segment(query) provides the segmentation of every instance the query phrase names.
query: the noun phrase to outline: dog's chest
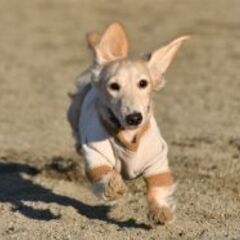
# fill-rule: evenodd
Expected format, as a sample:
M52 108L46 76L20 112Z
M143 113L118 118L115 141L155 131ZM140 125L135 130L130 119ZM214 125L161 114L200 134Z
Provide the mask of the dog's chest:
M132 151L124 147L116 142L113 138L110 140L115 156L116 163L115 166L118 171L122 174L124 178L128 179L132 179L137 177L145 173L145 171L150 171L150 168L154 174L155 169L150 167L153 163L153 162L157 161L158 168L167 164L167 160L166 156L167 152L167 147L158 130L155 120L151 121L151 126L149 130L143 135L136 150L137 151Z
M138 156L137 152L133 152L126 149L119 145L115 144L114 143L113 149L114 147L114 152L116 160L116 166L115 166L117 171L120 172L125 179L129 179L136 178L141 172L141 164L138 160L137 158Z

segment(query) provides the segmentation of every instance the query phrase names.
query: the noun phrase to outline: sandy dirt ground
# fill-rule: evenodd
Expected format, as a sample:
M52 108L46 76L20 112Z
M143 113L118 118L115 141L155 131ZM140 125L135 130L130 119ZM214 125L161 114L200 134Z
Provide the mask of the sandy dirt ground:
M42 239L73 240L109 239L114 240L149 239L240 239L240 92L240 0L162 0L120 1L50 0L0 0L0 171L0 240L38 240ZM121 20L128 30L132 54L147 52L182 34L190 33L194 35L183 47L167 75L168 82L165 88L155 96L156 115L163 135L169 144L169 158L178 186L175 196L177 201L176 220L171 224L150 230L146 216L147 210L144 182L140 179L128 183L129 195L113 208L102 205L93 195L83 173L83 159L75 153L71 133L65 117L69 100L66 93L73 89L75 77L91 63L91 56L85 44L85 33L91 30L101 30L113 20Z

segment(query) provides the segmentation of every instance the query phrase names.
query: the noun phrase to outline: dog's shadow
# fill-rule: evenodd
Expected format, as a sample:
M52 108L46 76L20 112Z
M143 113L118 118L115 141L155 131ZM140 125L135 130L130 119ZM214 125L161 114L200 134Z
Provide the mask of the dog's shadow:
M104 205L92 206L79 200L74 199L70 197L54 193L50 190L40 185L33 182L28 178L23 177L23 172L25 175L32 176L36 175L40 172L35 168L26 164L19 163L6 161L0 161L0 202L5 203L9 203L13 206L12 211L17 211L29 218L39 220L45 221L49 221L55 219L61 218L61 215L56 214L52 213L49 209L38 209L31 207L31 204L26 204L23 202L33 202L56 203L63 206L71 206L77 210L80 214L85 216L91 219L96 219L104 221L104 222L117 225L119 227L134 228L149 229L149 226L143 223L137 223L134 219L130 219L125 221L120 221L113 219L108 216L109 210L110 212L110 207Z

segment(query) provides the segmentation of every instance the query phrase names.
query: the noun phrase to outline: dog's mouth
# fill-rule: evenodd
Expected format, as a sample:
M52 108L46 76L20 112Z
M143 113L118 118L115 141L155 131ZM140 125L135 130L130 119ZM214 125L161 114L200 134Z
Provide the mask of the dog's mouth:
M111 109L109 108L108 107L108 112L110 121L112 122L115 127L119 129L123 128L122 125L119 120L115 115Z

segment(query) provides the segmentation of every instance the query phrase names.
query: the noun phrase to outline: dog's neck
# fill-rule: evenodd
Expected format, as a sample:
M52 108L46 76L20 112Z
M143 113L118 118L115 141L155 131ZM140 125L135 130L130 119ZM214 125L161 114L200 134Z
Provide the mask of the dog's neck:
M106 107L104 107L99 101L97 102L96 103L96 107L99 114L100 121L101 121L104 127L108 132L120 145L128 150L133 152L137 151L140 141L141 137L146 133L150 126L150 120L149 120L139 128L135 129L124 129L121 125L117 118L114 115L111 110Z

